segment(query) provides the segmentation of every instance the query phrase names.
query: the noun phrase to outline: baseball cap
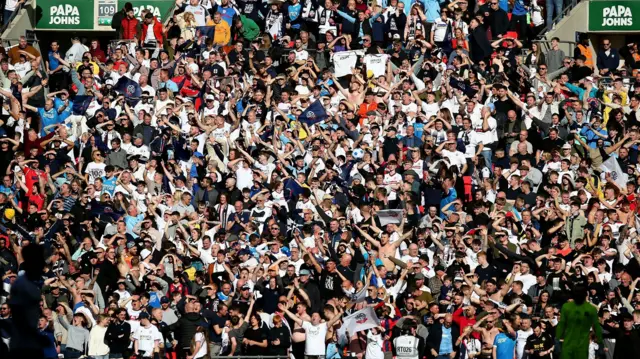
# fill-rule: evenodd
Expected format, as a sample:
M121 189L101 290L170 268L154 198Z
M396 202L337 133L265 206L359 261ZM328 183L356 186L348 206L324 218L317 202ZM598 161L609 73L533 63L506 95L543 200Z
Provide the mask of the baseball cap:
M148 313L146 312L141 312L138 317L139 320L145 319L149 319L150 317Z
M307 276L311 275L310 271L306 269L302 269L301 271L300 269L299 275L302 276Z
M392 280L396 278L393 272L387 272L385 278L385 279Z
M161 304L171 303L170 302L170 301L168 297L164 296L160 299Z

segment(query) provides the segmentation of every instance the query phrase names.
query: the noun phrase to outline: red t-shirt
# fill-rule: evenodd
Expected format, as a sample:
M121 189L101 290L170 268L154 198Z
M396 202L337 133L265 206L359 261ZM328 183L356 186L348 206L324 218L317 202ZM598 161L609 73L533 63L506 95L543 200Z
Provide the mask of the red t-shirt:
M39 185L39 177L44 175L44 172L40 170L35 170L29 167L27 167L24 171L26 185L29 190L28 194L26 195L31 195L33 190L32 190L34 186Z

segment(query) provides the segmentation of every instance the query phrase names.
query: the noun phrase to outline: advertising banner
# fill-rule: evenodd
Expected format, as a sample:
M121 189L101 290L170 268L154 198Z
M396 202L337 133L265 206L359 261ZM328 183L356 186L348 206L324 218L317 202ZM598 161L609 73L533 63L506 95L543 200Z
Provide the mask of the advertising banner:
M37 24L38 29L75 30L94 30L94 0L37 0L37 7L42 8L42 15Z
M170 8L174 6L175 2L170 0L159 0L155 1L151 0L135 0L129 1L133 6L134 12L136 17L139 18L141 13L145 9L150 11L158 20L163 21L163 18L167 13ZM119 3L124 4L125 1L121 0Z
M617 1L589 1L589 31L596 32L615 32L640 31L640 1L636 0L621 0Z

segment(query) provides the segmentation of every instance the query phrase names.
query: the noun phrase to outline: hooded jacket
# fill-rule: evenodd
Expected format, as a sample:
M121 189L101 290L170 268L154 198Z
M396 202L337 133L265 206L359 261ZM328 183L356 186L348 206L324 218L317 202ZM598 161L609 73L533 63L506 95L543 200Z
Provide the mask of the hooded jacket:
M191 343L191 339L195 336L196 330L198 326L206 326L206 324L203 317L198 313L190 312L192 313L187 313L180 318L174 325L170 326L178 343L178 348L188 347Z
M100 42L96 40L97 44L97 46L95 49L91 48L90 50L90 54L91 54L93 58L97 58L101 63L105 63L107 59L105 53L101 48L100 46Z

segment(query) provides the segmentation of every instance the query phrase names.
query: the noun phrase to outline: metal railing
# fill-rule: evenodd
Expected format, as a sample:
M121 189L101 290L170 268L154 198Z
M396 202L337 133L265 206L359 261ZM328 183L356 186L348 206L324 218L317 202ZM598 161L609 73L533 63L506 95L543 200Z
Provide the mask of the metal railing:
M538 36L542 39L546 39L548 33L552 30L554 25L557 24L573 10L581 0L571 0L571 3L566 7L554 18L551 23L547 23ZM546 20L546 15L545 18Z
M18 5L11 15L11 16L7 22L3 17L3 23L1 28L0 29L0 34L3 34L11 24L16 17L20 12L20 11L28 5L30 5L33 0L28 0L23 3L18 3Z
M624 86L628 86L627 87L631 86L631 84L635 83L635 77L633 76L615 76L615 78L612 78L608 76L604 77L601 77L597 78L597 80L598 86L602 85L604 86L611 85L614 81L616 79L622 78Z
M175 13L176 7L176 3L175 0L173 6L169 7L169 8L163 16L162 18L163 20L163 25L165 25L166 26L170 18L171 19L173 16L174 11Z
M551 40L548 40L543 39L539 40L535 40L531 41L538 44L538 46L541 46L543 51L546 52L550 50L551 48ZM561 40L557 42L560 44L568 44L569 46L569 53L565 54L566 56L573 57L573 53L576 46L576 42L574 41Z
M39 50L41 59L38 70L45 74L46 74L46 70L45 63L46 60L43 53L43 49L39 45L39 41L36 36L35 32L31 32L26 35L28 44L35 47L37 46ZM18 46L20 39L18 38L9 38L5 39L1 39L2 46L7 50L13 47ZM45 98L48 93L48 87L44 87L43 90L45 93ZM14 43L12 46L12 41Z

